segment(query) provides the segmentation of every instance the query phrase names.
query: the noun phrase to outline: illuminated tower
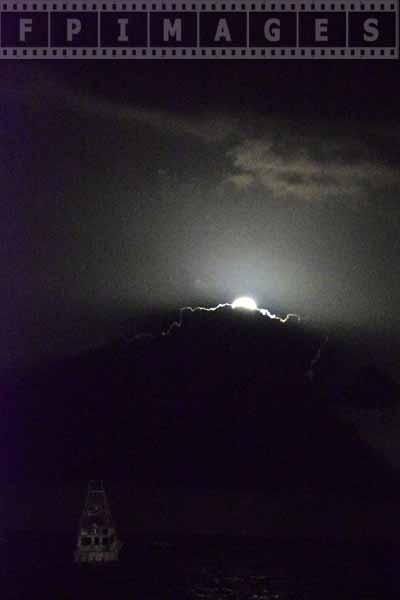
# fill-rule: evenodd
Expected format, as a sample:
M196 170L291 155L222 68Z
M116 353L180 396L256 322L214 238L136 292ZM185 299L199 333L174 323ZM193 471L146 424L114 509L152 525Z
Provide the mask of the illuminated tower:
M102 481L93 480L89 482L87 495L84 508L81 516L80 523L77 546L75 553L75 562L82 563L92 563L99 564L117 561L122 544L118 539Z

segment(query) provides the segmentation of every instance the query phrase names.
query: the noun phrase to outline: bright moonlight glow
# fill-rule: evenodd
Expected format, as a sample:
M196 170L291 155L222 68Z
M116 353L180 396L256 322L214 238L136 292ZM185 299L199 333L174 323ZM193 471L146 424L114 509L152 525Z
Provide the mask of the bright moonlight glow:
M255 301L250 297L240 297L236 299L235 299L233 303L232 304L232 308L234 309L239 308L253 311L257 309L257 305Z

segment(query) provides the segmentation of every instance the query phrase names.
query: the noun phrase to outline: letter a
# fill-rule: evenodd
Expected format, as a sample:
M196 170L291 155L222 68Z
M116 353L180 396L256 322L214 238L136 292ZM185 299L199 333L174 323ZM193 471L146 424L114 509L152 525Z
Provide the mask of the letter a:
M232 41L231 36L227 22L228 21L224 18L219 19L219 20L217 29L214 40L216 42L221 41L222 37L225 41L230 42Z

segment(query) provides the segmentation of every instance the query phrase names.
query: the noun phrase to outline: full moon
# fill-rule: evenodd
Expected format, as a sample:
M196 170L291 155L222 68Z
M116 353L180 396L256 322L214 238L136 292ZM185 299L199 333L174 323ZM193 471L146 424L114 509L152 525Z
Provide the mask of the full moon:
M257 305L255 301L255 300L250 297L240 297L236 299L235 299L231 306L232 306L233 309L239 308L253 311L257 309Z

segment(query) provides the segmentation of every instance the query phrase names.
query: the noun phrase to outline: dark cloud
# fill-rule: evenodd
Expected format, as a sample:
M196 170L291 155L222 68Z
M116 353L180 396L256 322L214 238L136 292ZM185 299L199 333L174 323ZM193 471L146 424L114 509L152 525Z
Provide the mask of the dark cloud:
M315 132L311 132L300 140L296 136L292 136L288 128L284 133L280 125L279 132L285 139L286 149L274 141L275 136L266 134L255 139L246 139L229 151L228 155L232 161L235 171L225 179L240 190L257 186L279 199L301 202L319 202L328 200L343 203L351 207L358 206L366 202L374 201L390 187L400 191L400 178L396 169L385 164L384 160L378 160L369 155L362 143L356 144L352 141L348 142L345 138L328 142L323 139L316 139ZM372 189L376 194L375 198L371 198ZM321 147L321 155L317 154Z
M255 189L263 190L278 199L299 202L338 202L355 210L370 202L376 205L389 193L396 194L400 192L400 178L394 158L400 150L400 133L395 123L383 124L361 121L353 123L350 133L345 119L336 121L334 129L328 121L321 120L311 123L294 123L289 119L260 116L247 111L246 115L207 111L200 115L194 113L184 115L161 109L153 110L126 103L119 103L68 89L60 90L47 83L47 91L53 98L61 99L69 109L104 119L110 119L133 126L138 122L164 134L176 136L189 136L207 144L217 144L226 157L228 173L224 177L221 184L230 184L240 192Z

